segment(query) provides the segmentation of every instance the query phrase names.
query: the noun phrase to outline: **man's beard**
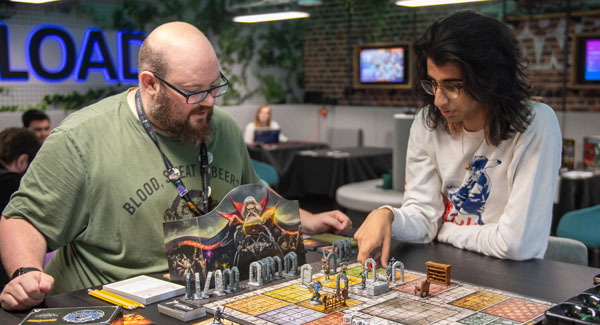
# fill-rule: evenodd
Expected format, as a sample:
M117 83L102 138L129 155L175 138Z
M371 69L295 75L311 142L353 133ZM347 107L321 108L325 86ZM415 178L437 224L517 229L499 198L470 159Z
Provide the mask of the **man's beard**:
M210 123L214 108L206 106L199 106L193 109L190 114L203 110L207 110L207 117L198 125L193 127L190 123L189 115L183 119L179 118L180 113L177 111L176 104L161 90L157 95L155 101L149 104L149 114L158 125L159 129L172 139L196 146L198 146L203 142L210 142L213 138L213 130Z

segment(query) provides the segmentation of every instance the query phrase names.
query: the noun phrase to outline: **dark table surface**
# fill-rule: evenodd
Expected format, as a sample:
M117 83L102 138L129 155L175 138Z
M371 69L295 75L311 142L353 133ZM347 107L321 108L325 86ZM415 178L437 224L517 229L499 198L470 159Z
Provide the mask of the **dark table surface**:
M451 278L478 285L512 292L522 295L558 303L578 294L587 289L593 287L593 277L600 273L600 269L547 260L512 261L508 260L502 260L455 248L449 245L437 243L425 244L411 244L402 243L394 245L392 251L395 258L403 263L408 270L413 270L425 273L425 261L431 261L452 265ZM40 307L64 307L108 305L109 304L87 295L85 289L73 292L48 297ZM172 324L182 323L173 318L163 315L158 312L156 304L152 304L143 309L135 310L157 324ZM0 324L16 324L27 315L29 311L21 312L7 312L0 309ZM307 261L314 262L319 260L320 254L310 252L307 257ZM200 321L192 320L188 324Z
M325 195L335 199L336 189L345 184L378 178L385 173L390 172L392 165L392 148L365 147L353 147L349 148L342 148L335 150L325 149L297 152L291 167L281 178L279 185L280 194L288 198L299 198L308 195Z
M253 159L270 164L275 168L280 178L290 167L294 159L295 155L298 151L306 150L323 149L329 148L328 144L322 143L308 142L292 141L283 143L262 145L258 146L248 146L248 150L251 157Z

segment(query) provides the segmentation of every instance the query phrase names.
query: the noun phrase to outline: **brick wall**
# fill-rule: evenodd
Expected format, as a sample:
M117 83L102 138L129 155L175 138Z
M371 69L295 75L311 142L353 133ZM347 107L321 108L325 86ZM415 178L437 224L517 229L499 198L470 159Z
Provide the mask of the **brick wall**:
M395 6L391 1L359 1L329 0L323 1L323 5L315 8L306 23L304 48L305 92L314 102L334 103L341 105L412 107L420 106L411 90L355 89L352 85L352 44L398 41L412 41L420 36L432 22L466 6L458 5L427 7L414 9ZM562 110L563 77L565 73L563 65L564 60L563 47L565 43L564 30L566 19L560 16L540 15L529 19L515 18L511 23L514 32L528 58L530 75L536 94L542 96L545 101L557 110ZM567 90L566 111L600 112L600 90L569 89ZM569 34L588 32L600 32L600 14L589 13L585 16L576 16L569 24ZM498 18L501 14L501 6L495 3L494 8L485 3L476 3L467 7ZM574 58L570 53L569 60L573 66ZM566 73L570 81L570 68ZM353 3L351 9L347 3Z

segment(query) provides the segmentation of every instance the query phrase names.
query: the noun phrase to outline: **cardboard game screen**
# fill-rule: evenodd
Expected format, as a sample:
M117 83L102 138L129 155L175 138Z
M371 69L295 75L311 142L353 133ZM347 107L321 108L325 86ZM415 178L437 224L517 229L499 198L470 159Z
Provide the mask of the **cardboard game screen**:
M167 222L163 222L164 236L171 281L184 281L186 273L200 273L201 281L205 281L208 272L227 268L238 267L240 274L240 280L248 279L249 263L268 257L277 257L283 262L285 254L294 251L298 256L298 262L301 266L305 261L304 250L301 231L298 201L288 201L264 186L250 184L237 187L230 192L213 211L199 217Z

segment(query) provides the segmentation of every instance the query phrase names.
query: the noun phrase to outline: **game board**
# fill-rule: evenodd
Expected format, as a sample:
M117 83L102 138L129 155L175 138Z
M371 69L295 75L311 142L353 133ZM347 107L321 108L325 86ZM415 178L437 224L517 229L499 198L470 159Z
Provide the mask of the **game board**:
M350 265L346 273L349 279L347 306L325 313L322 305L310 305L311 292L301 284L300 277L267 285L253 291L247 291L205 304L209 311L219 307L225 307L224 318L233 320L241 324L343 324L344 314L351 314L355 317L378 324L517 324L536 322L544 318L544 311L554 305L549 302L525 297L512 293L452 280L449 286L431 283L428 297L422 298L414 294L414 287L426 278L426 274L408 270L404 273L405 283L391 288L389 292L378 296L370 296L360 289L361 280L358 276L363 266L357 263ZM335 292L336 275L330 275L331 282L323 283L322 294ZM312 280L323 279L324 273L315 273Z

